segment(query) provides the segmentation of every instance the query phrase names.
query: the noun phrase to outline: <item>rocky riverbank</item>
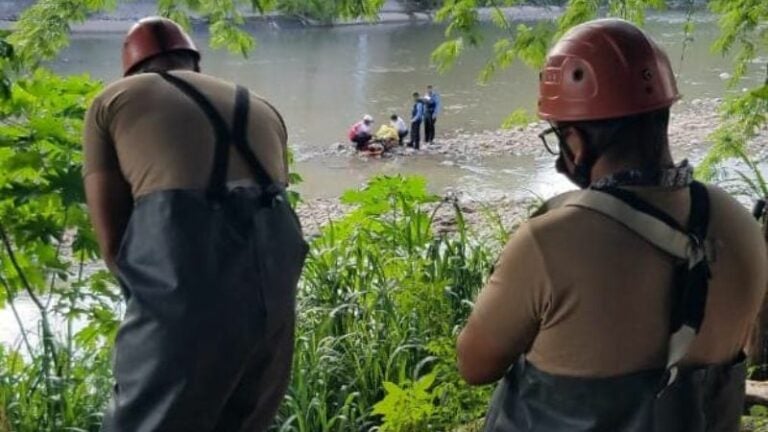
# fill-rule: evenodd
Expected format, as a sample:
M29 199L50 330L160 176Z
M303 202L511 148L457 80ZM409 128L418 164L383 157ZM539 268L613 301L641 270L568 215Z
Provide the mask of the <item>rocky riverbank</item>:
M430 205L427 210L434 213L433 230L437 233L456 232L459 222L456 209L459 209L469 229L484 235L495 235L503 229L509 230L524 220L537 205L538 200L532 196L523 199L504 196L490 200L478 201L460 193L448 193L443 196L441 202ZM350 211L350 207L343 204L337 199L311 199L299 204L297 211L306 235L311 237L319 234L321 228L329 222L340 218Z
M385 157L415 156L420 154L444 156L451 159L470 160L480 157L507 156L516 156L538 154L544 150L537 135L548 126L545 122L535 122L527 125L506 129L490 130L474 133L460 129L453 131L449 137L437 139L435 145L429 146L423 145L419 151L408 148L398 148ZM670 144L676 155L685 156L709 143L708 136L720 123L717 109L722 100L718 98L694 99L690 101L682 101L674 107L669 130ZM346 143L333 143L323 155L328 156L356 156L356 151Z
M536 122L526 126L475 133L457 130L450 137L441 139L433 146L426 146L418 151L408 148L399 148L383 158L415 157L430 155L444 158L443 164L450 165L461 161L500 156L542 155L544 151L537 134L547 126L544 122ZM695 161L701 158L711 142L709 136L720 123L718 107L722 101L714 98L682 101L674 107L669 128L670 145L676 159L690 158ZM535 200L533 196L521 199L511 195L498 197L491 201L476 201L458 192L450 192L444 199L456 202L463 211L470 226L487 230L498 221L507 229L513 226L528 214L528 209ZM299 205L299 214L308 234L316 234L322 226L330 220L339 218L349 209L336 199L312 199ZM435 220L435 230L440 231L450 231L457 223L452 205L444 205L438 210ZM336 143L320 156L350 157L368 157L359 155L346 143ZM768 131L764 131L757 141L754 149L756 157L765 157L768 150Z

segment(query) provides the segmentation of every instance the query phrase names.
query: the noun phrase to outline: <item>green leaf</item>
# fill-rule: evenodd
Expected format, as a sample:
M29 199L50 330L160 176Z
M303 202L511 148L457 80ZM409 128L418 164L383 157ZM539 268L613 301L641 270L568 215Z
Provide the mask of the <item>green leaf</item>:
M437 49L435 49L431 56L431 61L437 68L440 73L448 71L455 63L463 51L464 45L464 39L460 37L455 39L443 42Z
M431 373L426 375L422 377L415 383L414 388L417 391L426 392L430 388L431 388L435 381L436 377L436 372Z
M514 111L508 115L505 119L502 124L502 128L509 129L521 126L525 126L537 120L536 118L529 113L526 109L521 108Z

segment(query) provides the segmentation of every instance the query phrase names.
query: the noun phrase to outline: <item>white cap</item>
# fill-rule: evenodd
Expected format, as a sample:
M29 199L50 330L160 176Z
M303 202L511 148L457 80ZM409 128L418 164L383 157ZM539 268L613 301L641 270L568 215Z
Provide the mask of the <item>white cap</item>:
M366 122L372 122L374 121L372 116L367 114L363 116L363 121Z

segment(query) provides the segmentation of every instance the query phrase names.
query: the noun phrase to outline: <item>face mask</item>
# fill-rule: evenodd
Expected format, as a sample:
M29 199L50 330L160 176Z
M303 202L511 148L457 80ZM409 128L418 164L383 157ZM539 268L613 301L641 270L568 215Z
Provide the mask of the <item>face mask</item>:
M579 188L584 189L590 186L591 182L591 172L592 164L576 164L574 161L569 149L562 140L560 143L560 154L556 162L556 168L558 172L564 175ZM574 167L573 172L570 172L566 163L566 158Z

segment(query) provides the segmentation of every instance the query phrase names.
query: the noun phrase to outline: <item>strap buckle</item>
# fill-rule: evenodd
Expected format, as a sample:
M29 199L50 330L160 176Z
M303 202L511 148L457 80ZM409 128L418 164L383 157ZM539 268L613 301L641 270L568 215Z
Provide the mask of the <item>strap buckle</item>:
M689 269L693 269L696 265L705 260L708 260L709 255L708 252L708 248L705 241L704 241L698 236L694 234L689 234L689 243L687 248L688 266Z

